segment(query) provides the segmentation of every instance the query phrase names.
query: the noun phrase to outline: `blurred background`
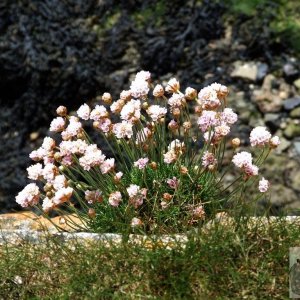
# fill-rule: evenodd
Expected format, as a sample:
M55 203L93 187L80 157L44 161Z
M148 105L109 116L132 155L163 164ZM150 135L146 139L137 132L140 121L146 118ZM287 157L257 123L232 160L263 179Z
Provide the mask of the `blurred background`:
M240 137L244 147L248 146L248 137L252 128L259 125L267 126L272 133L281 136L281 146L270 157L262 174L272 182L272 213L277 214L284 211L290 214L298 214L300 205L300 0L236 0L178 1L126 0L122 1L104 0L0 0L0 193L0 213L20 209L13 198L27 182L26 169L31 163L28 156L31 151L40 146L43 138L47 135L50 122L55 115L57 105L65 105L71 110L76 110L80 104L96 102L104 91L108 91L116 98L123 89L129 89L129 79L141 69L151 71L153 80L167 80L174 76L179 79L183 88L190 86L198 89L217 81L230 87L229 105L239 114L240 121L233 135ZM267 205L262 201L261 206Z

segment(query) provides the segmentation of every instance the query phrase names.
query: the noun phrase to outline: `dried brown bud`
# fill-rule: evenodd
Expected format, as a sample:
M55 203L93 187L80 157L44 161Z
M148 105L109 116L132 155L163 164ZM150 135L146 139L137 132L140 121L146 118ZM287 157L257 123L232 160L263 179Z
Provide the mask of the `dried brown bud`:
M239 147L241 142L239 138L235 138L233 139L232 139L231 143L233 147L234 148L235 148Z
M163 195L163 199L167 201L170 201L172 199L172 195L168 193L164 193Z
M58 115L62 117L66 116L67 114L67 108L64 106L59 106L56 111L57 115Z
M102 96L102 99L105 104L111 104L112 102L112 97L110 93L105 92Z
M91 218L95 218L96 217L96 213L95 209L91 208L89 208L88 212L88 216Z
M174 131L178 129L179 128L179 124L174 120L171 120L168 125L168 127L170 130L174 130Z
M147 144L143 144L142 148L143 150L143 151L147 152L149 149L149 145Z
M188 173L188 169L184 166L181 166L180 171L181 174L187 174Z
M156 162L152 162L149 164L150 168L152 168L154 170L158 169L157 168L157 163Z

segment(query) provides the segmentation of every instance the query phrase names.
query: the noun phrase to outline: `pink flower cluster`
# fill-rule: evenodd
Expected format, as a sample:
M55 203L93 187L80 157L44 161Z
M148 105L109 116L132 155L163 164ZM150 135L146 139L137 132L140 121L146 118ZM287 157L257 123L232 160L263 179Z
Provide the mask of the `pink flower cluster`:
M266 145L270 145L272 149L273 148L275 148L280 145L280 140L278 136L276 136L272 137L270 132L265 128L267 127L259 126L258 126L251 131L250 136L250 140L251 146L256 147L262 147Z
M167 113L167 109L158 105L152 105L147 109L147 113L151 118L154 122L155 122L159 120L164 117Z
M180 181L175 177L171 178L170 178L166 180L166 181L170 188L177 190L176 189L178 188Z
M259 168L252 163L252 157L251 153L244 151L234 155L232 161L237 167L242 169L245 173L247 177L254 176L258 175L258 172Z
M211 166L211 168L214 168L217 164L217 160L213 154L214 153L211 153L207 151L205 151L202 158L202 166L205 168L207 168Z
M259 190L262 194L263 193L267 192L270 186L270 184L268 180L267 180L263 177L259 182Z
M151 77L151 75L149 72L145 71L140 71L142 72L137 73L134 81L131 83L130 90L132 97L136 98L140 98L142 99L146 97L149 91L149 81Z
M29 183L21 192L20 191L16 197L16 202L23 207L26 207L35 205L39 202L40 192L38 186L34 183Z
M210 142L212 144L217 144L221 139L229 134L230 130L230 125L234 124L238 120L237 115L229 108L225 108L223 112L218 112L210 110L204 110L201 115L198 119L197 123L200 129L204 134L204 138L206 142Z
M134 166L140 169L144 169L148 163L149 161L149 159L147 158L142 158L140 159L135 162L134 161Z
M147 190L146 188L140 188L138 185L132 184L127 188L127 194L128 192L130 203L134 206L132 207L137 208L143 204L143 200L146 198Z
M86 148L83 156L79 158L79 162L83 169L89 171L92 167L99 166L103 164L105 160L105 156L100 149L98 149L96 144L91 144Z
M118 207L120 203L122 200L122 196L120 192L118 191L114 192L109 195L109 197L108 201L110 205L114 207Z

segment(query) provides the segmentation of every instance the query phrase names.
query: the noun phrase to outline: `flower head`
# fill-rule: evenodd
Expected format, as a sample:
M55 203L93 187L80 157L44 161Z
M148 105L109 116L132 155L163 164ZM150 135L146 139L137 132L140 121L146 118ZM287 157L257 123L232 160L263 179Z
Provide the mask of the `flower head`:
M49 130L53 132L59 132L64 130L65 126L65 122L64 118L60 117L56 117L58 118L53 119L50 125L50 129Z
M144 169L149 161L150 160L146 157L147 158L142 158L138 160L135 162L134 161L134 166L140 169Z
M133 99L124 105L124 106L121 111L121 115L120 113L121 119L131 122L140 119L141 113L140 114L141 108L141 104L140 100L135 100Z
M175 189L177 189L179 185L180 181L175 177L171 178L170 178L166 180L166 181L170 188Z
M258 126L252 130L250 134L250 138L251 146L263 146L269 143L270 139L271 139L271 135L269 131L267 131L266 127L260 126Z
M130 202L135 208L137 208L143 204L143 200L146 198L147 190L148 189L142 188L134 184L132 184L127 188L127 192L129 196Z
M131 138L133 134L133 125L130 123L126 121L122 121L121 123L117 123L113 125L113 132L118 139L125 138Z
M158 105L151 105L147 110L147 114L151 117L154 122L162 118L166 115L167 111L167 109Z
M114 192L109 195L109 199L108 201L110 205L115 207L119 206L119 205L122 200L122 196L120 192L119 191L115 191L117 192Z
M83 106L82 104L78 110L77 109L77 114L80 118L84 120L88 120L90 115L91 110L89 106L87 104L83 104Z
M28 178L34 180L38 180L42 175L42 168L43 170L42 164L38 163L37 164L31 165L31 166L27 168L28 176Z
M267 192L270 186L270 184L268 180L267 180L263 177L259 182L259 190L262 194L263 193Z
M21 192L20 191L16 197L16 202L22 206L22 207L26 207L31 206L38 204L40 193L38 186L34 183L29 183Z

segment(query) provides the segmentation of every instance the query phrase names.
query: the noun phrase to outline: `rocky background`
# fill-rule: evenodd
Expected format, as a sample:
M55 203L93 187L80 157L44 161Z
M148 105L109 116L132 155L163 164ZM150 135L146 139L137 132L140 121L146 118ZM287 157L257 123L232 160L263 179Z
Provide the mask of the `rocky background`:
M230 1L143 1L67 0L21 1L1 0L0 5L0 105L0 213L20 208L14 203L14 197L26 183L26 168L30 163L28 155L32 150L40 145L43 138L48 132L48 127L58 105L66 105L72 109L77 109L82 102L94 101L105 91L110 91L114 96L127 87L131 75L142 69L151 71L154 79L168 79L176 75L184 88L188 85L197 89L216 81L229 86L230 92L229 104L238 112L241 121L233 135L241 137L244 146L248 146L247 136L254 126L264 125L282 138L282 143L276 153L270 157L264 175L272 181L272 213L277 214L284 211L297 215L300 205L300 74L299 51L283 36L278 35L270 26L278 14L278 1L261 1L249 15L243 11L232 15Z

